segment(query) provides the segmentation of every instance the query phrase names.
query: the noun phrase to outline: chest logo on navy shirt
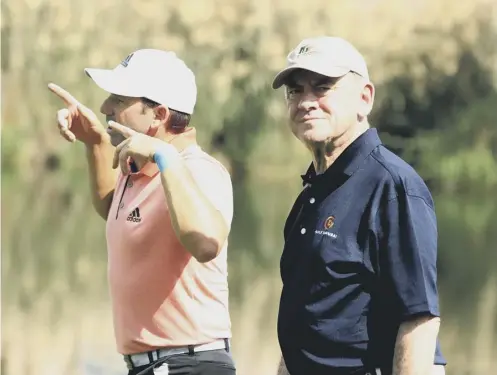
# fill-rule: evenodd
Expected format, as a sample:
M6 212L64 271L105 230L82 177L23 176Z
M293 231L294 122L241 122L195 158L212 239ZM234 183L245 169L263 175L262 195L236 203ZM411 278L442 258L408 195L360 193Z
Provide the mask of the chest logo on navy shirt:
M127 221L135 222L136 223L141 222L141 218L139 208L137 206L129 215L128 214Z
M329 216L324 222L324 227L325 229L329 229L333 227L335 221L335 217L333 216Z
M338 237L336 233L333 233L329 231L334 225L335 221L335 217L333 216L328 216L324 221L322 225L324 230L315 229L315 234L327 236L332 238L335 239Z

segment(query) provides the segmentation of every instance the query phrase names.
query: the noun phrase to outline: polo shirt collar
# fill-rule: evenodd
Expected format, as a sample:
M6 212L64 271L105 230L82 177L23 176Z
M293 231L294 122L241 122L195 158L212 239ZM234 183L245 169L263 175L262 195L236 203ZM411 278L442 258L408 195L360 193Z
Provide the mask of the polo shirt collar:
M342 152L331 166L321 175L317 175L315 170L314 163L311 163L306 173L300 176L302 177L304 187L307 183L314 183L323 179L329 178L333 176L342 175L349 177L356 171L367 156L378 146L382 144L376 128L371 128L367 130L356 139Z
M196 136L196 129L193 127L188 127L185 131L179 134L174 137L168 142L176 148L178 152L182 152L187 148L193 145L197 145ZM138 175L136 176L145 175L151 177L155 176L159 171L159 170L156 164L149 161L140 171L130 174L133 175Z

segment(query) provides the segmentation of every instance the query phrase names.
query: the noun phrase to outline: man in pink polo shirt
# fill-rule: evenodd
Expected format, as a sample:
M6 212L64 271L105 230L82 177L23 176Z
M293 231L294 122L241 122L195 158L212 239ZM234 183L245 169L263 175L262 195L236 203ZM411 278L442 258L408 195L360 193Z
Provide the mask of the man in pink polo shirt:
M235 375L235 367L230 351L231 326L228 308L227 259L227 241L233 214L233 197L230 175L220 163L202 150L196 142L196 130L188 125L195 105L197 92L194 74L175 53L145 48L130 54L114 70L86 69L86 74L109 95L100 108L110 126L106 129L93 112L57 85L50 84L49 89L62 99L67 107L57 112L57 125L62 136L73 143L77 140L85 143L93 204L98 214L106 220L108 256L108 277L112 302L117 349L124 357L130 375L149 374Z

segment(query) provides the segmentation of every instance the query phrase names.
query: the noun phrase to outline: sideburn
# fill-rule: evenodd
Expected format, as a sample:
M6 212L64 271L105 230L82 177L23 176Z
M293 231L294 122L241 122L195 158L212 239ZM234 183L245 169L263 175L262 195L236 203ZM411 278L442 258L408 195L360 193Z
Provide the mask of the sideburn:
M153 128L150 124L147 130L144 134L151 137L155 137L158 131L158 128L156 129ZM147 110L148 109L153 111L153 108L149 106L144 103L142 103L142 105L141 114L144 115L146 114Z

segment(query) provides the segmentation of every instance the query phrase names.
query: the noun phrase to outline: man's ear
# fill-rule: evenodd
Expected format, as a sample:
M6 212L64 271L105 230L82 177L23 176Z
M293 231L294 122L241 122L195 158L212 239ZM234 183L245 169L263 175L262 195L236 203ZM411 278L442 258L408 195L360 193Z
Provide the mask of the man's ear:
M161 105L153 108L154 116L154 117L152 125L153 128L158 129L161 127L165 126L170 116L170 112L168 108L168 107Z
M156 120L162 122L160 123L165 123L169 119L170 113L169 108L165 106L161 105L154 108L155 121Z
M364 86L361 92L360 106L359 110L358 115L359 120L363 120L365 118L371 113L373 106L375 95L375 87L371 82L367 82Z

